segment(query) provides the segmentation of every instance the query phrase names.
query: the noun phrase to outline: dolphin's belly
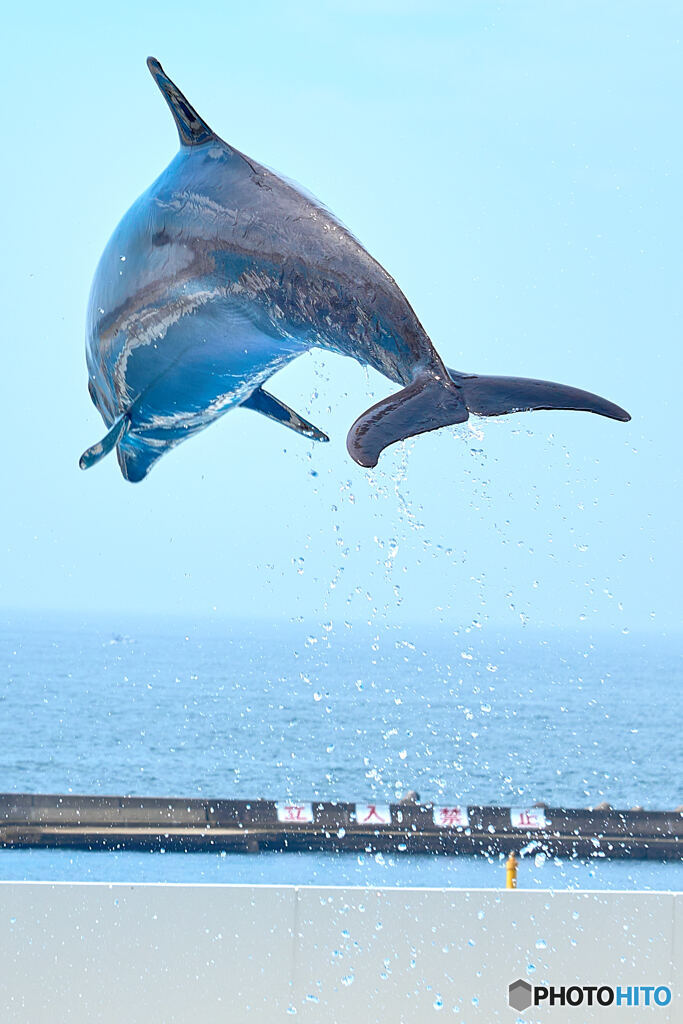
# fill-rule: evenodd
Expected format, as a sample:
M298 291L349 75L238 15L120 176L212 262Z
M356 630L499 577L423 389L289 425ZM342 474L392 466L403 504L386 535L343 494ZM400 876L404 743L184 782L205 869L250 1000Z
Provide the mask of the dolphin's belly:
M303 350L297 342L267 334L247 317L241 307L229 299L217 299L186 315L170 326L162 339L141 345L132 344L125 358L120 360L117 369L122 393L135 397L131 417L132 429L150 436L200 429L249 396L254 389Z
M141 479L157 459L172 447L208 426L231 408L241 403L276 370L301 353L304 349L294 340L273 337L248 318L240 304L225 298L213 298L201 304L199 293L194 293L192 302L185 303L183 315L166 325L163 335L157 336L145 321L131 323L127 336L119 339L120 349L113 361L114 390L119 407L112 419L127 412L129 428L118 446L119 460L128 479Z
M201 428L231 407L243 401L256 387L304 349L296 340L267 333L247 313L243 305L215 288L200 288L164 303L162 308L146 307L128 323L125 331L119 331L110 349L106 373L117 401L116 416L128 411L132 430L153 433Z

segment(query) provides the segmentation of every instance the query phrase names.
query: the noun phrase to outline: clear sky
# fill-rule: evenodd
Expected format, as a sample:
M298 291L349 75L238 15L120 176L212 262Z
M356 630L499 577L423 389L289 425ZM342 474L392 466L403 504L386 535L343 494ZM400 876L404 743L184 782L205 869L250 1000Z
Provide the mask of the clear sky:
M682 7L678 2L443 2L396 0L294 3L74 3L13 5L2 16L3 159L0 166L3 215L2 465L0 606L7 609L148 610L192 615L298 617L315 622L431 620L456 630L473 623L671 631L680 628L681 174ZM124 482L113 457L84 474L77 457L104 432L86 389L84 322L88 289L100 252L122 213L176 153L178 137L144 62L149 53L157 56L213 129L238 148L306 186L337 214L396 278L447 364L466 371L545 377L596 391L631 410L628 426L579 413L535 413L445 429L385 453L376 471L363 471L346 456L345 433L358 414L393 387L354 362L325 354L303 357L273 380L271 390L330 434L333 443L316 446L251 412L236 410L162 460L140 486Z

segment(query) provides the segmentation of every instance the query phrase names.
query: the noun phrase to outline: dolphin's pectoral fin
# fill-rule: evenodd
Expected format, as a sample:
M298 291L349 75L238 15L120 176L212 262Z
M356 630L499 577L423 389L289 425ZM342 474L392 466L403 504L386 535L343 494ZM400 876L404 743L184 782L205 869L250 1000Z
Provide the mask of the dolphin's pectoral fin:
M79 461L79 465L82 470L90 468L102 459L114 448L124 435L128 428L130 421L128 415L125 414L118 418L103 439L87 449L81 456Z
M355 421L347 437L347 448L352 458L361 466L374 468L383 449L394 442L448 425L460 423L468 419L468 412L457 385L429 371L423 371L413 382L401 391L388 397L365 412Z
M463 374L449 369L449 374L461 389L467 409L472 413L483 416L495 416L518 412L536 410L574 410L591 412L624 422L630 421L630 415L622 408L597 395L572 387L552 382L512 377L482 376Z
M329 441L328 436L268 392L259 387L252 392L250 396L241 403L242 407L252 409L312 439L325 442Z

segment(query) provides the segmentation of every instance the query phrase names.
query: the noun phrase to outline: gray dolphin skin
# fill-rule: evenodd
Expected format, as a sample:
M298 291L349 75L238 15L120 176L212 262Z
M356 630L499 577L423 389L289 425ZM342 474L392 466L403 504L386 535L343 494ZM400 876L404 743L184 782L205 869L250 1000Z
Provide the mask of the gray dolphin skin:
M346 443L350 455L360 466L375 467L382 449L397 441L468 419L469 413L490 416L535 409L581 409L626 422L630 417L623 409L596 395L560 384L520 378L480 376L447 369L395 281L326 208L299 188L225 143L209 128L154 59L147 64L175 119L181 149L161 175L126 213L106 247L95 274L89 302L86 346L90 394L109 432L81 456L80 468L89 468L115 447L124 478L139 482L163 454L234 407L250 408L314 440L327 441L326 435L262 387L276 371L313 346L356 358L399 385L401 389L363 413L351 427Z

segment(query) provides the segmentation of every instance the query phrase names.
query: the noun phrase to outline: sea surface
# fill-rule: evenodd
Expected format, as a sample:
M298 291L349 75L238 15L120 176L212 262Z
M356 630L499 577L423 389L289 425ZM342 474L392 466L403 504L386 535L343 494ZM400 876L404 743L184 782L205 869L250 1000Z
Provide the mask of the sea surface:
M423 801L520 805L542 800L553 806L588 807L606 801L618 808L672 809L683 804L683 743L681 736L683 665L680 637L540 633L525 629L506 637L484 630L454 631L324 624L311 630L296 623L244 623L150 618L4 615L0 621L0 791L321 800L391 801L414 789ZM497 886L504 884L504 865L479 857L300 854L159 854L0 850L0 878L151 881L233 881L328 884ZM520 885L552 887L681 889L681 862L549 860L530 851L520 868Z

